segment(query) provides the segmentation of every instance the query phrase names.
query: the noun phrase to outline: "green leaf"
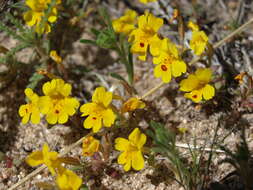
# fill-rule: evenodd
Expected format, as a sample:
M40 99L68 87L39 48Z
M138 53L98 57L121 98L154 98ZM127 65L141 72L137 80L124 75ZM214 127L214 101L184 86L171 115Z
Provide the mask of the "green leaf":
M123 77L116 73L110 73L110 76L114 78L127 83L127 82Z
M114 33L113 33L108 29L103 30L99 35L98 35L96 40L96 44L101 47L107 49L115 49L116 39L114 35Z
M94 45L97 45L96 41L92 40L85 39L81 39L80 42L82 43Z
M37 86L38 82L42 80L44 77L44 75L38 74L36 71L32 76L31 78L30 76L29 83L27 86L27 88L29 88L33 89Z

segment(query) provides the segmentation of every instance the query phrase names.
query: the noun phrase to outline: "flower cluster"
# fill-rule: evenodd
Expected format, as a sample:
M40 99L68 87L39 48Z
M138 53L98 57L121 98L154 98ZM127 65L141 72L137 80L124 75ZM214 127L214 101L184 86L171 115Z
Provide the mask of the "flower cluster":
M22 118L22 122L23 124L27 123L30 119L33 124L36 124L40 122L40 115L42 114L46 115L46 119L49 124L54 124L58 123L62 124L67 122L69 117L70 116L74 115L79 106L79 103L77 99L70 96L72 88L70 84L66 83L61 79L53 79L53 80L44 84L42 90L45 95L40 97L29 88L25 89L25 93L28 98L29 102L25 105L21 105L19 109L19 114Z
M60 190L67 190L65 189L72 190L78 190L82 183L82 179L73 172L63 167L62 164L61 160L57 152L50 152L47 144L44 144L42 150L43 151L36 151L27 156L26 160L27 164L33 167L43 164L45 164L49 170L52 175L55 176L56 174L56 182Z
M56 0L56 3L52 5L52 1L50 0L26 0L26 5L31 9L26 12L25 12L23 16L25 21L28 26L35 26L35 30L38 34L47 33L51 32L51 27L49 23L53 23L56 22L57 18L57 12L58 14L57 7L61 2L61 0ZM46 15L46 11L47 11L50 5L51 5L52 6L47 16L46 21L43 20Z
M115 20L113 26L115 31L124 33L128 35L128 41L131 42L131 51L133 54L137 54L139 59L145 61L147 56L148 50L153 57L153 63L155 64L154 73L155 78L161 78L164 83L167 83L171 81L172 77L178 77L187 72L187 66L182 57L183 49L179 51L179 47L167 38L161 38L159 34L159 30L163 25L163 19L155 17L154 15L146 11L145 14L138 17L134 11L128 10L125 15ZM197 77L202 70L197 68L196 74L189 74L189 78L184 80L180 84L180 90L186 92L191 91L190 93L186 93L185 97L190 99L195 102L199 102L203 99L207 100L211 99L214 95L214 87L207 83L211 82L211 77L212 73L210 69L205 70L209 72L205 79ZM195 54L199 56L203 54L208 44L208 38L204 31L199 30L199 26L192 22L188 22L188 26L192 31L192 37L190 41L190 48ZM135 22L136 16L138 25L136 27ZM152 1L141 1L144 3L150 2ZM192 80L193 76L195 76L196 80ZM192 86L192 88L185 87L187 86Z

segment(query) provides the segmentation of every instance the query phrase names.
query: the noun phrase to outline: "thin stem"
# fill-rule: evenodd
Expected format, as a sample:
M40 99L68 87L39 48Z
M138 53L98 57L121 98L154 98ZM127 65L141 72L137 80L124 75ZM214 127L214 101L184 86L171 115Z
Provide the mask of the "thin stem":
M213 47L214 49L219 47L223 45L225 43L231 38L235 36L237 34L241 32L249 25L253 22L253 16L251 19L244 24L238 28L233 32L231 33L223 39L216 43L215 43Z
M155 87L151 89L146 93L142 96L141 97L140 99L145 99L145 98L153 93L163 86L163 85L166 83L162 82L156 86Z

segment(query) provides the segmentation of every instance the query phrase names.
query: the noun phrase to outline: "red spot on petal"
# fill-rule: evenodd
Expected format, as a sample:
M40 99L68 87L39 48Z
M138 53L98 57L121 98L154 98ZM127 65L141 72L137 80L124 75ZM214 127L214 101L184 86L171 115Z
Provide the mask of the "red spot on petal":
M58 114L61 112L59 110L55 110L55 113Z
M195 95L191 96L196 99L197 97L197 95Z
M161 69L164 71L167 71L167 69L166 65L161 65Z
M98 118L94 117L91 119L95 120Z
M26 107L25 112L28 113L28 109Z
M142 48L146 45L145 44L141 42L140 45Z

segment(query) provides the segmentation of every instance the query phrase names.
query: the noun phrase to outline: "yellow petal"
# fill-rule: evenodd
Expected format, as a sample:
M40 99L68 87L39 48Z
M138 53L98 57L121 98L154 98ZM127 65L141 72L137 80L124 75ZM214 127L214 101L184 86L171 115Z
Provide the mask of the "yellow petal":
M124 167L124 169L126 172L130 170L131 166L131 164L132 160L130 159L128 159L125 164Z
M171 67L172 69L172 75L175 77L181 76L183 72L184 74L186 71L186 64L182 61L178 60L173 62Z
M114 122L116 118L116 117L112 110L110 109L105 110L103 113L103 117L102 115L103 119L103 123L105 127L111 127L111 126Z
M32 111L31 118L31 122L34 124L38 124L40 121L40 113L38 109L37 111L33 112Z
M62 124L66 123L68 120L68 115L67 114L63 112L63 113L60 114L58 120L59 123Z
M118 157L117 162L118 160L118 164L125 164L127 161L127 152L122 152Z
M104 87L100 87L96 88L96 89L92 97L92 102L99 103L97 104L102 103L104 103L102 104L106 107L111 103L112 99L112 93L110 92L106 92Z
M36 152L32 152L28 157L27 155L26 162L27 164L33 167L37 166L41 164L43 164L44 160L43 162L43 156L42 151L34 151Z
M46 119L49 124L56 124L58 119L58 118L57 114L52 113L54 112L50 112L46 115Z
M30 113L27 114L23 116L25 117L23 117L21 122L24 124L25 124L29 121L30 117Z
M49 97L50 96L41 96L43 97L39 97L38 103L38 107L41 113L46 114L47 114L50 109L52 109L52 105L53 106L51 101Z
M203 96L205 100L209 100L210 99L214 96L215 92L215 91L214 87L208 84L203 88Z
M80 108L80 111L83 112L82 116L86 116L93 113L96 108L96 104L94 103L85 103L87 104L83 104Z
M197 77L195 75L191 74L190 74L187 79L182 80L180 83L180 90L183 91L191 91L195 89L199 86L199 81Z
M186 92L185 97L191 99L193 102L198 103L202 100L202 94L203 94L202 90L195 90L189 93L187 93Z
M62 167L61 167L59 176L57 174L56 182L60 190L78 190L80 187L82 183L82 179L73 172L70 170L66 169Z
M138 170L140 170L144 168L144 159L141 151L134 151L136 152L132 153L132 157L133 157L132 161L132 165L133 169Z
M115 139L115 149L120 151L124 151L128 149L129 143L129 141L128 140L124 138L119 137Z
M139 130L139 128L135 128L131 133L129 136L129 141L140 148L144 145L142 144L145 144L146 140L146 136L140 132L142 131Z
M99 118L95 116L90 115L84 122L84 128L90 129L88 128L93 128L93 132L95 133L99 131L102 126L102 123L101 118Z
M147 21L150 26L155 32L157 32L163 24L163 19L155 17L153 14L149 13L147 16L147 20L149 21Z
M159 35L156 35L150 39L150 51L151 55L156 56L158 56L160 53L161 46L162 40L157 36Z
M212 75L212 70L209 68L199 68L195 73L196 77L203 83L209 83L211 79Z

